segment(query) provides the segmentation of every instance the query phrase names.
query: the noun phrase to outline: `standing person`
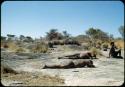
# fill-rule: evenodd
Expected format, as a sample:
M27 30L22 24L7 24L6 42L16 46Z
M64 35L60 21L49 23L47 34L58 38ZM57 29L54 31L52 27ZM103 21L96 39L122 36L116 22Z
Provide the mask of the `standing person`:
M116 49L115 43L114 45L114 42L111 42L110 46L111 44L111 48L109 52L109 59L111 55L113 57L118 57L118 53L120 57L121 55L121 49L117 50L116 52L115 48Z

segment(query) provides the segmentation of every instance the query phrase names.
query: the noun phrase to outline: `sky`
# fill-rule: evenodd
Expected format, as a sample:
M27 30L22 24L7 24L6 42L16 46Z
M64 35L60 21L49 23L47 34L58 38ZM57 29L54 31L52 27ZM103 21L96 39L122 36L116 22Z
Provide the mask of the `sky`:
M86 31L91 27L100 29L109 34L113 34L115 38L116 37L121 37L120 32L119 34L118 28L122 25L124 25L124 4L120 1L4 1L1 6L1 35L5 36L8 34L13 34L17 36L21 35L30 36L34 38L38 38L41 36L45 36L47 31L48 32L51 29L58 29L59 32L61 32L65 30L73 36L76 36L81 34L85 34Z

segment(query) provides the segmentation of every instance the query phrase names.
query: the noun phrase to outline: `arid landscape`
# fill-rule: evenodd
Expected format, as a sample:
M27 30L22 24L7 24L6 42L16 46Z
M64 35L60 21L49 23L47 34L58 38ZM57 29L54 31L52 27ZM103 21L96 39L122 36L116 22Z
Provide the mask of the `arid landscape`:
M12 72L10 73L2 73L1 76L1 81L3 85L8 86L51 86L93 86L118 86L123 84L124 80L124 59L110 58L105 57L108 56L108 51L103 51L101 52L107 56L99 56L98 59L93 59L93 62L96 67L94 68L86 68L88 67L65 69L43 69L44 64L47 63L59 63L60 61L75 60L73 61L82 60L86 60L84 59L58 59L59 56L69 55L70 54L79 52L81 51L70 51L66 52L62 51L57 51L57 49L54 53L54 51L51 53L16 53L4 51L1 52L1 63L6 65L12 69L16 72L16 74ZM124 56L123 53L125 51L122 51L122 56Z
M125 60L124 53L124 44L125 40L124 35L124 4L120 1L67 1L19 1L18 2L14 1L4 1L1 6L1 84L4 86L65 86L122 86L124 82L124 63L125 65L124 58Z

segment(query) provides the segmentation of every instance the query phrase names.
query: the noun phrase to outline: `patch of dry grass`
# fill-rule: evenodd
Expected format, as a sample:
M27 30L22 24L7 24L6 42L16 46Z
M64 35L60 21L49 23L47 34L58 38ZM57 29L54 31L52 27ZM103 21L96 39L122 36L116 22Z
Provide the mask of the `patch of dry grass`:
M9 42L7 43L8 49L9 50L13 52L21 53L22 52L26 52L26 48L20 47L15 43L13 42Z
M124 41L122 40L119 40L115 41L115 43L116 47L121 48L119 49L124 48Z
M8 74L4 74L2 77L3 80L11 80L12 81L13 80L21 82L23 86L54 86L62 84L64 84L64 79L59 78L61 77L55 76L44 75L41 73L36 73L38 74L35 73L23 72L15 75L13 74L14 75Z
M102 54L100 50L94 47L93 47L89 49L91 50L89 51L91 51L93 55L96 54L94 55L102 56Z
M26 49L22 47L17 47L19 48L15 49L15 52L18 53L26 52Z
M46 53L48 49L48 45L46 43L42 42L38 43L33 47L31 51L35 53Z
M8 42L7 45L8 45L8 49L11 51L15 52L18 47L14 42Z

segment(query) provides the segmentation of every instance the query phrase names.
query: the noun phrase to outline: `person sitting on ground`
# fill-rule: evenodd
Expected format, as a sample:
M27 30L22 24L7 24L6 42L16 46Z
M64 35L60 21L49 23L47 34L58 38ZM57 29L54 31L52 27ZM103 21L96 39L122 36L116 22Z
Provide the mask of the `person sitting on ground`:
M114 43L115 42L111 42L111 48L109 52L109 59L111 55L113 57L118 57L118 53L121 58L121 49L117 50L116 51L116 47Z

